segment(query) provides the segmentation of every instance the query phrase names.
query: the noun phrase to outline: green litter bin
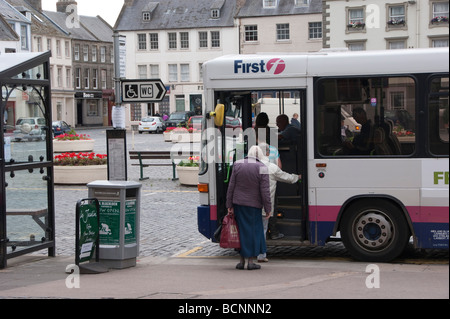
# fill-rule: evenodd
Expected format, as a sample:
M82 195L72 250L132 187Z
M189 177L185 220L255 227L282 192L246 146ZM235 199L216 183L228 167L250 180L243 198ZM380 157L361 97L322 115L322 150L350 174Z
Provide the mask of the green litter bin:
M100 241L99 251L100 263L109 268L120 269L132 267L136 265L136 259L139 254L140 216L140 203L141 195L140 193L142 184L130 181L95 181L87 184L90 199L95 198L99 201L100 229L99 233Z

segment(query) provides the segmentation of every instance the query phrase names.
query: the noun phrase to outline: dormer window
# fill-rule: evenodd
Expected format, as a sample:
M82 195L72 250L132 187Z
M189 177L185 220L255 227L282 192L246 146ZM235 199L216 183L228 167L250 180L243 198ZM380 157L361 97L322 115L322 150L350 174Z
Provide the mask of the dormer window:
M211 18L216 19L220 18L220 10L218 9L212 9L211 12Z
M296 7L300 7L309 6L310 2L310 0L294 0L295 4Z
M277 6L277 4L278 0L263 0L263 8L276 8Z
M145 22L147 22L151 21L152 16L157 7L159 3L157 2L150 2L143 8L142 15L142 20Z
M151 19L151 13L147 11L145 11L144 13L143 11L142 17L143 21L150 21Z
M211 18L214 19L219 19L221 14L221 10L224 5L225 1L226 0L214 0L212 3L210 8L211 12Z

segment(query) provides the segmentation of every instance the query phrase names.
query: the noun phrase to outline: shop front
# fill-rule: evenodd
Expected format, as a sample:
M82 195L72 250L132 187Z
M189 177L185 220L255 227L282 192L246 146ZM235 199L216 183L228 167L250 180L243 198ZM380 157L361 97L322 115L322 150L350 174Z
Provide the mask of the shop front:
M103 114L104 110L103 105L103 95L102 91L85 91L81 92L75 92L75 99L77 107L77 126L103 126Z

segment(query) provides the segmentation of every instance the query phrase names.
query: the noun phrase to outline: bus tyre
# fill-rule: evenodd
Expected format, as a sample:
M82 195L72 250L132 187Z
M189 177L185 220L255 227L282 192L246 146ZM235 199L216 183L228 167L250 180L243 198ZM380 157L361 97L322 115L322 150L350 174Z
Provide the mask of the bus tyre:
M380 200L358 202L351 206L345 213L342 220L341 229L341 234L344 245L351 255L358 260L376 262L388 262L399 256L404 250L408 242L410 235L406 221L400 209L391 202Z

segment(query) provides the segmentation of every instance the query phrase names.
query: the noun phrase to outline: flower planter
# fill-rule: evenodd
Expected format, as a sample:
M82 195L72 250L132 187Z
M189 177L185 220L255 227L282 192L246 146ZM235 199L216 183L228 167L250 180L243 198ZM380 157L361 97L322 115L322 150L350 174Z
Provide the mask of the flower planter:
M163 132L164 141L167 142L171 142L172 140L172 136L171 138L172 132L168 131L170 132Z
M191 133L182 133L172 132L171 141L174 143L185 143L200 142L201 140L201 132Z
M176 168L178 177L181 185L190 185L194 186L198 185L198 179L199 167L197 166L177 166Z
M54 184L66 184L73 185L86 184L96 180L107 180L107 165L89 165L87 166L54 166Z
M94 148L95 140L91 139L89 140L67 140L65 141L53 140L53 149L54 153L76 152L92 152Z

